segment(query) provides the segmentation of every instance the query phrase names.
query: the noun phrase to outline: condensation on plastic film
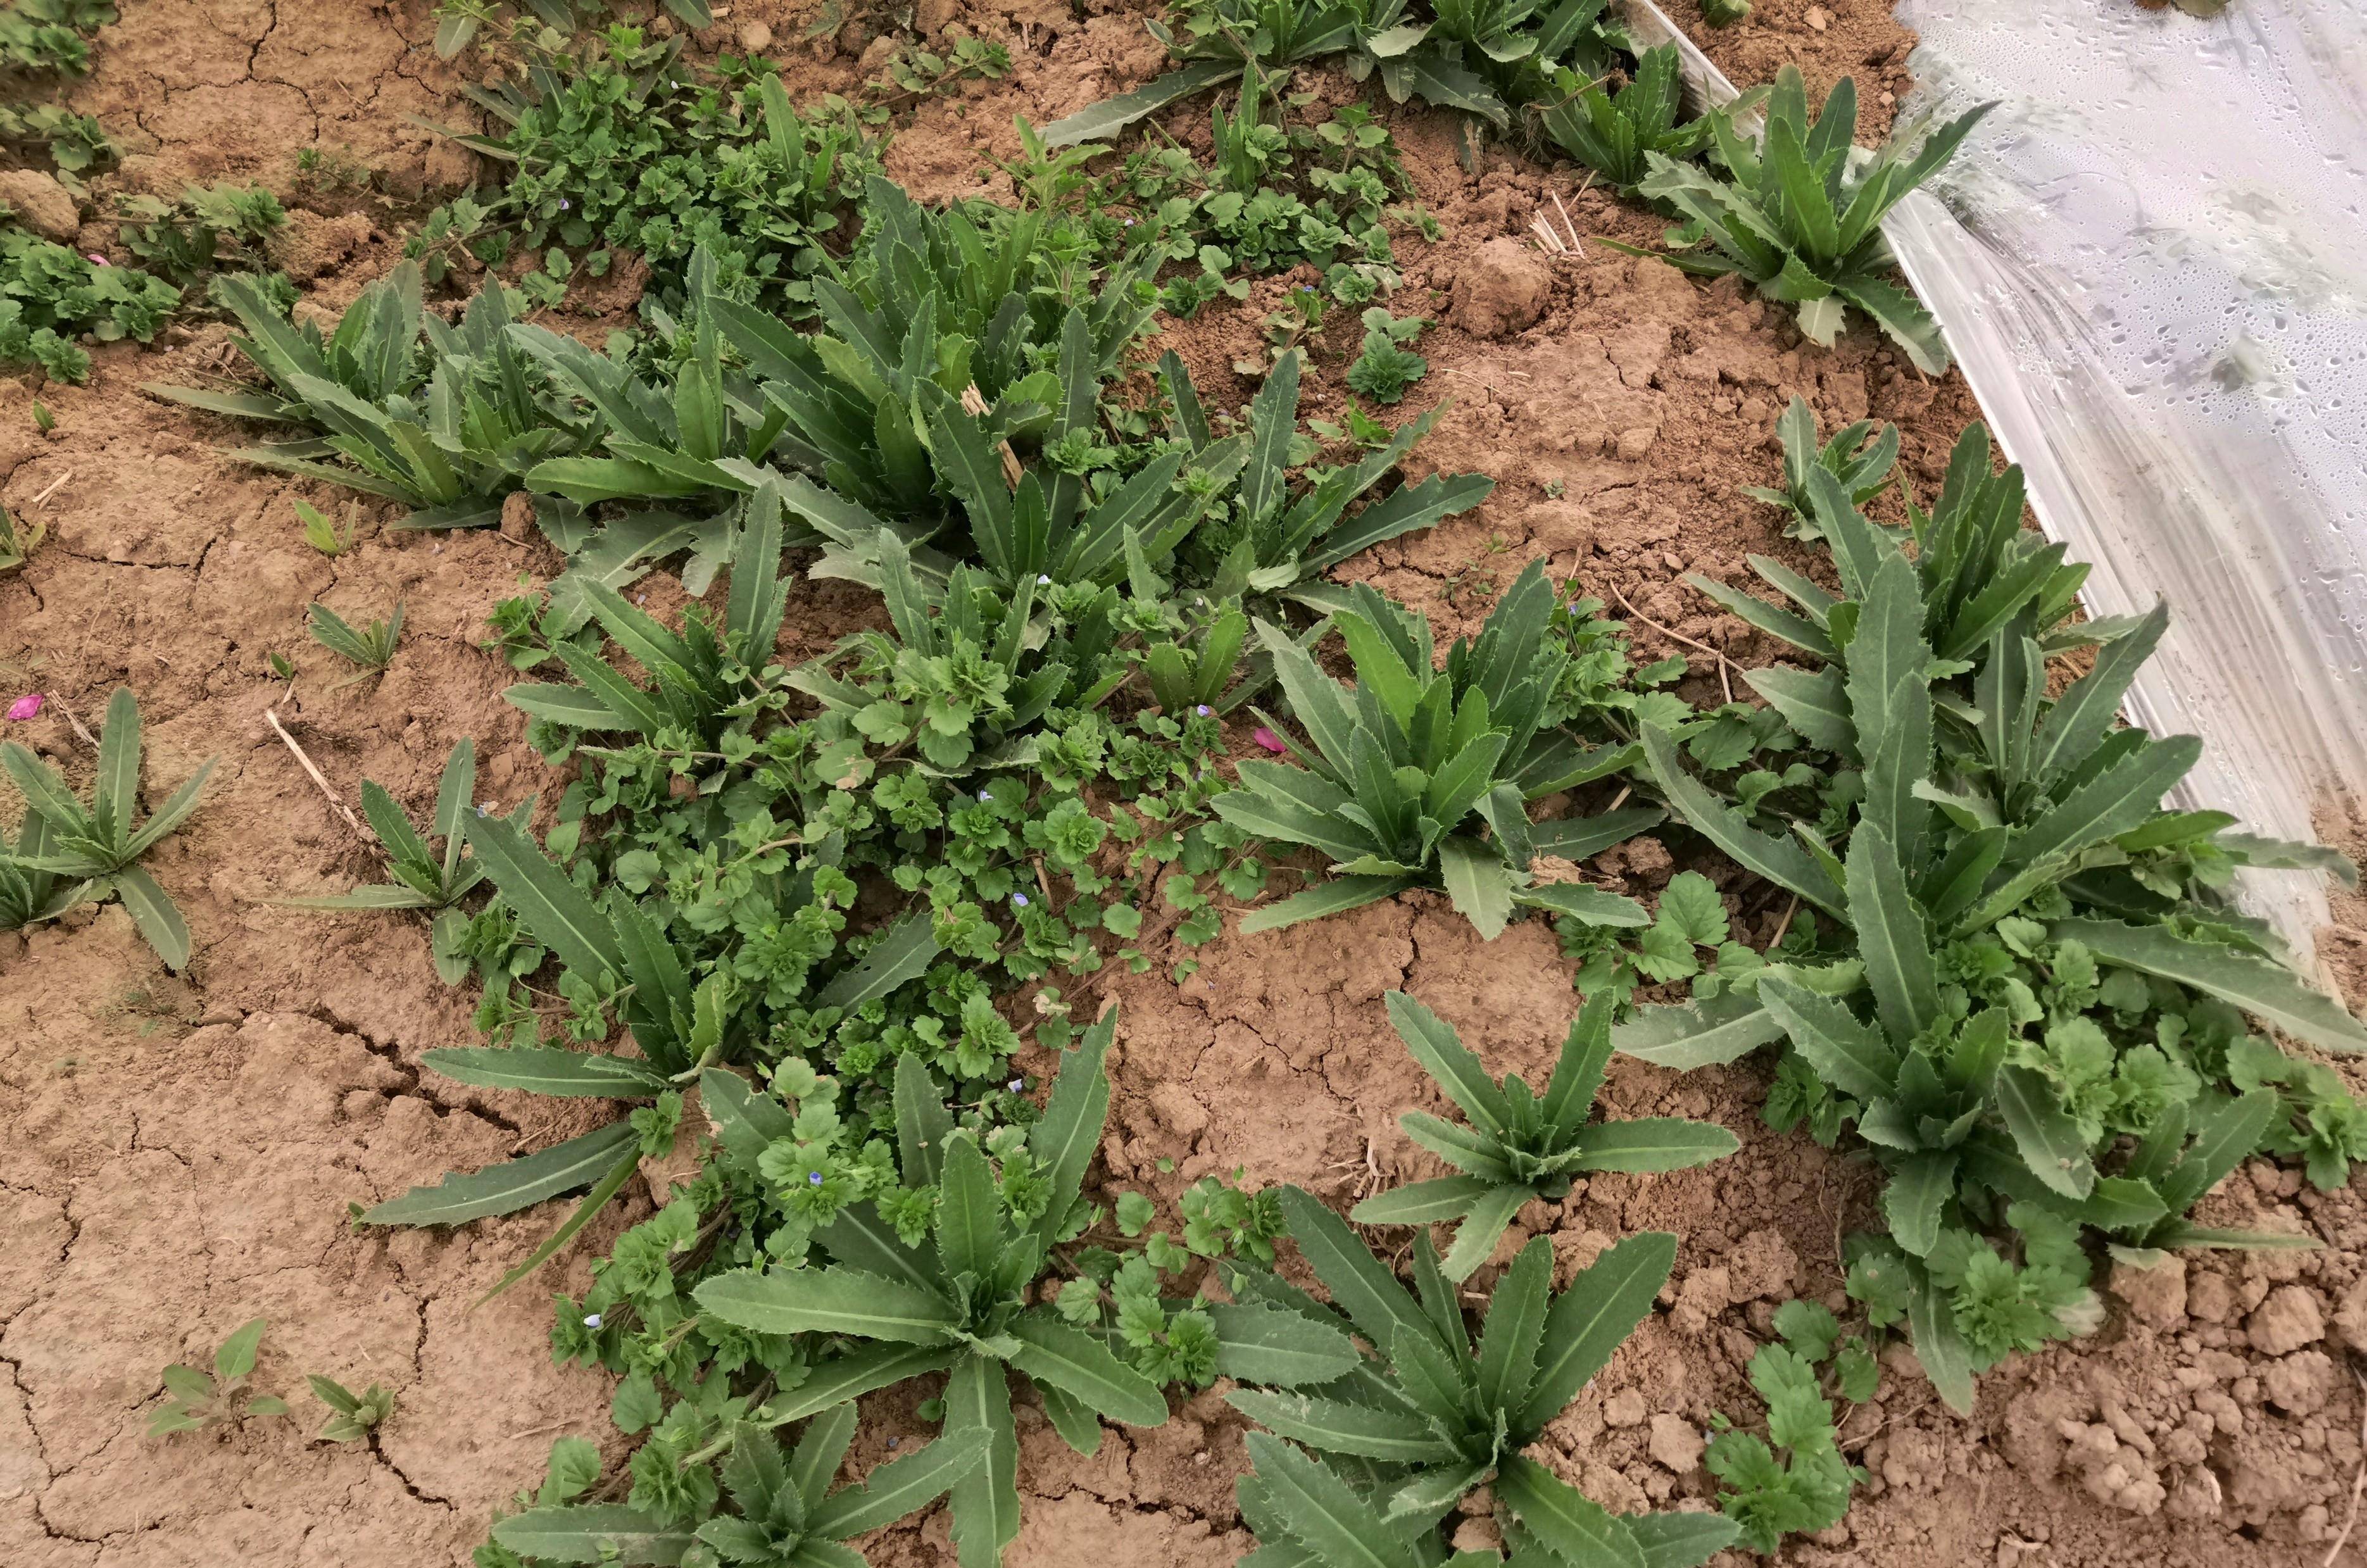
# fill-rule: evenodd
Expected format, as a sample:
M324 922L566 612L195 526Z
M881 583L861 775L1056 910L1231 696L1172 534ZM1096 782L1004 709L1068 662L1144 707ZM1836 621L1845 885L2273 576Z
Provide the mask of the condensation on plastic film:
M1909 62L1920 85L1899 119L1999 100L1941 181L1900 203L1884 227L1902 270L1936 317L2003 453L2022 466L2040 527L2093 567L2082 601L2094 616L2137 613L2167 599L2173 626L2129 696L2129 716L2158 733L2197 733L2206 744L2176 804L2225 809L2266 836L2312 840L2316 810L2344 810L2367 772L2367 15L2355 0L2237 0L2214 21L2110 0L1898 0L1897 18L1922 37ZM2328 914L2321 879L2292 873L2245 874L2242 901L2273 924L2306 964ZM1648 0L1627 0L1639 42L1676 41L1695 105L1730 100L1735 87Z

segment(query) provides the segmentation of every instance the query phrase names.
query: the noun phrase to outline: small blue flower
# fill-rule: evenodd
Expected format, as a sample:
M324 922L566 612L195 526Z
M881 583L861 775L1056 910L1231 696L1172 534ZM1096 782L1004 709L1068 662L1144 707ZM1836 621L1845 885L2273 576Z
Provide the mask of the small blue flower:
M476 817L481 819L488 815L488 807L483 804L479 804L474 808Z
M1014 893L1012 897L1012 903L1014 907L1023 908L1028 906L1029 900L1024 893Z
M892 1450L898 1448L900 1443L900 1438L891 1435L887 1441L887 1445Z
M992 797L991 790L982 789L978 792L978 799L982 802L991 802Z
M1040 586L1047 586L1051 584L1053 580L1048 574L1039 574L1036 582Z
M584 1326L596 1330L601 1327L603 1320L600 1314L595 1313L586 1315L583 1320Z
M564 211L571 209L571 201L567 198L561 197L558 204L560 210Z
M1213 709L1209 705L1200 704L1195 706L1195 712L1198 716L1205 717L1212 716Z
M823 1174L817 1170L809 1173L809 1185L814 1187L821 1187L824 1181Z
M1011 1091L1015 1093L1023 1091L1025 1087L1025 1079L1023 1076L1010 1080L1008 1087Z

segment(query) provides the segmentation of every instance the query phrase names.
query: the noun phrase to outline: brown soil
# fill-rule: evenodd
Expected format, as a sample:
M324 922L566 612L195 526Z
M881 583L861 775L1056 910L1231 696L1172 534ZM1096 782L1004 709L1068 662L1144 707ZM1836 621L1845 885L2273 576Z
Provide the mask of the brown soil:
M1858 141L1877 146L1893 126L1899 103L1913 82L1906 62L1918 36L1894 20L1887 6L1869 0L1752 0L1749 16L1723 28L1705 24L1700 0L1664 0L1661 9L1740 89L1772 81L1783 64L1798 65L1816 106L1843 76L1853 78L1859 102Z
M509 671L475 643L491 605L556 563L500 536L375 533L333 561L304 546L289 501L344 499L224 461L226 424L143 399L138 382L189 380L226 363L225 333L205 327L153 350L101 349L90 388L40 388L58 430L33 434L28 384L0 383L0 501L52 531L26 570L0 580L0 694L53 693L40 717L7 728L87 783L93 759L72 728L129 682L149 715L151 800L219 754L204 809L150 862L190 919L198 955L186 976L165 976L117 908L0 942L0 1561L12 1568L457 1564L561 1432L610 1438L605 1379L549 1363L547 1292L580 1287L589 1250L485 1307L470 1304L554 1223L539 1213L441 1234L357 1235L345 1207L581 1129L549 1103L467 1089L419 1070L422 1051L471 1040L470 996L438 985L419 927L397 917L314 916L265 901L368 880L375 863L266 724L276 710L347 800L368 776L419 810L452 743L477 739L481 798L506 807L551 784L500 694ZM1753 664L1771 652L1680 582L1687 570L1734 577L1752 549L1812 566L1735 487L1770 476L1772 417L1797 391L1829 423L1871 414L1902 425L1909 469L1928 480L1973 406L1959 378L1920 378L1861 329L1829 355L1805 347L1783 312L1592 242L1649 242L1659 227L1573 178L1499 153L1467 175L1442 116L1410 114L1395 127L1443 241L1405 243L1408 310L1439 318L1410 408L1455 400L1423 459L1498 478L1485 507L1352 568L1458 629L1535 554L1667 629L1637 626L1644 650L1694 655L1693 695L1718 688L1716 662L1670 632ZM2260 1167L2212 1200L2224 1222L2314 1231L2322 1253L2186 1259L2181 1276L2118 1280L2102 1333L1991 1374L1974 1421L1949 1416L1904 1361L1845 1439L1874 1476L1848 1523L1786 1561L1899 1568L2321 1563L2353 1499L2362 1404L2347 1358L2367 1348L2367 1207ZM1489 946L1426 896L1269 937L1219 939L1179 986L1164 964L1106 987L1125 1005L1105 1179L1169 1198L1208 1171L1304 1183L1340 1201L1426 1168L1394 1118L1435 1098L1387 1026L1380 994L1407 987L1456 1023L1494 1068L1540 1072L1577 1004L1548 931L1523 924ZM1621 1507L1710 1495L1686 1450L1713 1411L1752 1409L1740 1371L1778 1300L1838 1291L1837 1237L1870 1221L1865 1170L1758 1121L1761 1078L1745 1066L1680 1077L1622 1060L1605 1094L1614 1114L1683 1113L1731 1126L1743 1149L1716 1167L1655 1179L1602 1177L1521 1217L1577 1267L1625 1232L1674 1229L1684 1249L1659 1312L1547 1437L1558 1469ZM349 144L399 200L467 171L402 117L459 118L459 75L434 60L426 3L128 0L75 106L152 138L123 179L164 191L185 178L260 178L291 200L289 151ZM1023 1413L1021 1568L1217 1568L1248 1547L1230 1501L1242 1424L1208 1393L1158 1430L1116 1432L1086 1461ZM1136 14L1090 16L1020 0L968 20L1014 42L1015 77L925 107L893 149L895 173L929 197L980 189L980 154L1015 152L1014 111L1044 123L1157 69ZM272 1321L256 1384L296 1396L308 1371L396 1389L398 1411L368 1445L310 1442L320 1412L155 1442L141 1436L166 1361L202 1360L224 1333L259 1313ZM1768 0L1748 23L1707 40L1739 81L1799 57L1817 84L1904 39L1872 9L1814 33ZM371 201L319 201L295 226L312 300L334 310L391 261L393 214ZM386 677L343 690L301 621L314 597L354 614L406 604L406 639ZM1167 332L1217 405L1249 395L1229 369L1292 277ZM800 588L787 635L809 652L872 613L855 592ZM1308 412L1334 414L1355 329L1344 320L1317 343ZM942 1514L879 1541L874 1560L905 1568L950 1561ZM870 39L852 28L831 61L797 45L800 90L847 88ZM1569 258L1512 245L1557 192L1583 243ZM901 1396L875 1401L856 1463L921 1426ZM1675 866L1647 846L1600 867L1648 897ZM755 2L726 21L795 40L807 7ZM1745 929L1764 938L1775 912L1733 899ZM1172 116L1181 136L1205 136L1204 105ZM302 668L291 690L268 672L273 650Z

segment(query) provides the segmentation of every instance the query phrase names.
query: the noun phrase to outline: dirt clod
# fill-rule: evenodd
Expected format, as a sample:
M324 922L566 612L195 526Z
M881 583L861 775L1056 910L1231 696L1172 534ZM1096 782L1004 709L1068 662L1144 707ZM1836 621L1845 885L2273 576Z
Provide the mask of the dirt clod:
M1522 241L1501 236L1484 243L1455 274L1450 319L1455 325L1480 338L1502 338L1525 331L1542 317L1552 288L1552 272L1545 261Z

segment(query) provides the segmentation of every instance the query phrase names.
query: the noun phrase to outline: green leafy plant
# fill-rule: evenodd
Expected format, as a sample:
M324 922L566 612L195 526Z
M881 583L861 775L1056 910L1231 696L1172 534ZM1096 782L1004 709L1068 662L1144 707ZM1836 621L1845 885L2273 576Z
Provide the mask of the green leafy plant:
M1658 1172L1704 1164L1732 1153L1738 1145L1733 1134L1716 1125L1672 1118L1648 1118L1590 1124L1589 1118L1611 1051L1612 998L1606 995L1591 999L1570 1028L1551 1081L1541 1098L1517 1074L1493 1079L1446 1022L1404 993L1390 991L1386 999L1392 1023L1415 1059L1468 1118L1464 1127L1419 1111L1399 1117L1406 1134L1461 1173L1397 1188L1365 1199L1350 1216L1362 1224L1456 1224L1456 1236L1440 1266L1447 1280L1461 1282L1487 1259L1519 1208L1535 1198L1557 1200L1568 1193L1574 1174L1590 1171Z
M1145 1427L1162 1424L1168 1411L1156 1385L1049 1307L1026 1305L1053 1244L1070 1230L1086 1165L1097 1146L1111 1095L1103 1064L1117 1021L1112 1008L1061 1062L1048 1110L1023 1140L1006 1143L999 1179L977 1136L955 1129L917 1060L899 1063L896 1124L904 1186L918 1201L851 1205L813 1234L835 1261L828 1269L730 1272L707 1280L696 1292L700 1310L749 1331L769 1334L823 1333L873 1343L843 1358L819 1381L840 1399L927 1371L946 1371L946 1438L987 1445L984 1463L952 1486L953 1536L964 1568L991 1568L1019 1529L1019 1497L1013 1476L1017 1450L1005 1370L1017 1370L1036 1384L1059 1431L1081 1451L1093 1451L1101 1416ZM788 1406L800 1414L812 1401L800 1393ZM1015 1213L1006 1196L1016 1191L1027 1199Z
M0 103L0 142L21 147L39 146L46 152L51 163L64 175L81 175L119 157L119 150L95 117L75 114L55 104L19 107Z
M795 1447L785 1455L770 1431L742 1426L731 1427L721 1475L734 1512L716 1514L696 1527L674 1526L629 1505L542 1505L497 1521L492 1533L501 1546L535 1561L573 1563L669 1563L702 1561L766 1568L801 1568L808 1564L861 1564L869 1560L847 1542L919 1510L976 1475L991 1452L989 1433L977 1429L952 1435L876 1468L862 1483L832 1490L831 1484L855 1437L858 1414L848 1402L816 1414Z
M138 268L95 263L89 256L12 225L0 225L0 365L36 364L53 379L79 385L88 378L90 358L75 340L85 333L100 342L151 341L180 302L181 293L169 283Z
M342 532L334 521L299 497L292 502L308 545L324 556L334 558L348 551L354 544L359 522L357 507L349 506L345 522Z
M399 601L389 617L370 621L366 627L357 629L326 606L316 602L308 608L311 635L316 641L357 667L357 674L340 684L350 684L383 671L390 666L397 649L402 620L402 606Z
M1410 347L1428 323L1421 318L1396 319L1386 307L1375 306L1365 310L1362 320L1365 329L1359 357L1350 367L1345 378L1349 389L1384 404L1400 401L1409 387L1427 374L1427 360Z
M1541 112L1541 123L1546 134L1564 151L1601 175L1623 194L1632 194L1650 172L1649 153L1679 161L1693 158L1710 143L1714 123L1704 116L1679 124L1682 99L1676 45L1670 43L1637 52L1633 74L1615 95L1605 92L1602 83L1563 69L1552 79L1552 103ZM1744 107L1763 96L1754 89Z
M1303 350L1284 353L1251 402L1243 434L1225 441L1246 440L1237 485L1225 510L1198 525L1183 555L1187 567L1208 579L1212 596L1228 599L1248 592L1273 593L1304 583L1353 554L1475 507L1491 492L1494 481L1480 474L1438 475L1399 487L1351 514L1348 509L1380 485L1434 424L1440 410L1408 422L1385 444L1336 468L1310 473L1304 490L1293 490L1288 477L1295 454ZM1187 372L1172 353L1161 360L1161 373L1175 403L1177 433L1215 469L1207 422Z
M242 186L224 182L207 187L188 186L176 203L143 195L119 198L121 243L149 267L178 287L187 288L217 271L233 268L261 270L266 243L286 223L286 213L274 193L260 186Z
M37 910L113 897L121 901L142 937L171 970L185 968L191 954L189 931L177 908L139 861L192 813L217 759L210 759L142 823L134 827L142 747L140 707L129 689L119 687L109 700L100 736L97 772L90 807L80 804L62 776L20 742L0 742L0 762L26 800L28 813L42 819L38 834L28 818L6 863L26 878L26 906ZM70 886L40 897L43 877L63 878Z
M1808 116L1804 81L1796 68L1784 69L1766 99L1765 130L1755 147L1743 140L1724 110L1710 115L1717 152L1731 178L1658 152L1645 153L1650 171L1637 187L1643 195L1670 203L1708 237L1714 254L1670 254L1666 258L1681 268L1707 276L1739 275L1769 299L1795 306L1804 336L1829 347L1841 326L1845 304L1854 304L1882 328L1918 367L1933 376L1945 370L1949 357L1936 323L1910 294L1886 278L1891 264L1879 222L1890 209L1942 166L1990 106L1979 106L1927 135L1911 159L1899 152L1897 138L1858 168L1852 164L1856 103L1853 83L1843 77L1815 120Z
M1749 0L1703 0L1702 8L1704 20L1709 26L1721 28L1734 25L1748 17L1752 9Z
M146 383L142 389L154 395L229 417L283 423L323 424L311 399L333 401L338 393L371 409L414 393L425 378L419 352L425 317L419 268L406 262L362 290L325 338L315 321L289 321L287 306L260 278L236 274L220 275L209 286L211 301L234 318L245 332L231 340L243 357L266 376L276 396L249 390L224 392ZM324 456L331 448L311 441L300 446L251 449L240 455L253 460L257 450L290 457ZM344 483L345 473L333 470L326 476Z
M1816 517L1809 479L1811 471L1820 467L1834 475L1853 506L1862 506L1880 491L1895 467L1900 444L1896 425L1862 420L1845 426L1819 446L1816 416L1805 399L1795 394L1775 426L1784 452L1784 487L1744 486L1741 492L1789 513L1784 530L1789 536L1814 539L1824 537Z
M331 1415L316 1437L320 1440L342 1443L363 1441L392 1415L397 1401L394 1392L373 1381L362 1393L357 1395L332 1378L320 1374L308 1374L307 1382L315 1397L330 1408Z
M1584 752L1548 723L1548 708L1568 656L1546 637L1558 595L1535 561L1496 604L1476 641L1460 638L1435 670L1428 622L1357 584L1331 619L1343 636L1358 680L1352 689L1325 675L1308 651L1270 625L1260 626L1283 690L1309 740L1299 766L1254 761L1240 763L1240 787L1217 799L1216 809L1230 824L1275 841L1308 845L1332 856L1332 879L1251 914L1242 929L1265 931L1359 907L1417 886L1443 886L1459 910L1488 938L1500 934L1517 903L1603 924L1643 926L1648 917L1631 901L1580 884L1535 881L1530 863L1540 855L1575 861L1599 852L1661 819L1646 807L1532 825L1525 802L1585 783L1617 766L1619 758Z
M163 1371L165 1401L151 1414L146 1435L153 1439L249 1417L289 1415L288 1404L277 1396L248 1393L245 1383L255 1365L260 1341L267 1326L266 1319L257 1316L232 1332L216 1349L210 1371L176 1362Z
M447 984L459 984L471 965L466 943L470 921L462 903L486 876L482 864L463 858L465 815L471 811L475 773L473 740L464 737L448 759L440 779L430 831L444 841L437 854L383 786L365 779L361 789L364 815L385 850L395 882L361 886L343 895L281 900L292 907L328 910L419 910L430 916L433 962Z
M1267 1430L1249 1437L1253 1472L1236 1483L1242 1516L1271 1553L1293 1549L1327 1568L1376 1563L1404 1568L1442 1560L1441 1525L1476 1487L1489 1486L1504 1539L1548 1562L1698 1564L1737 1539L1731 1521L1707 1514L1614 1516L1523 1452L1590 1381L1648 1311L1674 1260L1674 1236L1645 1232L1610 1247L1556 1294L1551 1239L1534 1237L1495 1285L1475 1347L1458 1296L1441 1272L1425 1236L1417 1236L1410 1292L1339 1217L1298 1188L1280 1194L1293 1240L1332 1299L1328 1307L1274 1277L1243 1270L1236 1277L1236 1298L1269 1303L1354 1334L1373 1348L1357 1373L1310 1392L1234 1391L1227 1400ZM1365 1479L1362 1488L1345 1478L1348 1466ZM1339 1461L1308 1457L1294 1442Z
M1819 1364L1830 1362L1835 1396L1853 1405L1872 1400L1879 1383L1879 1365L1863 1337L1844 1337L1833 1314L1819 1303L1794 1299L1778 1307L1773 1324L1784 1343L1762 1346L1753 1356L1747 1375L1766 1405L1766 1438L1741 1431L1720 1416L1704 1460L1722 1484L1719 1506L1740 1527L1742 1542L1761 1554L1772 1553L1786 1535L1816 1533L1840 1521L1847 1511L1853 1486L1866 1476L1839 1450L1832 1404L1819 1376Z
M80 76L88 71L88 35L117 20L118 15L113 0L13 0L7 10L0 11L0 72L34 73L56 72Z
M1920 1358L1952 1404L1969 1409L1972 1374L2010 1350L2078 1326L2086 1310L2082 1225L2136 1247L2250 1244L2183 1225L2183 1211L2266 1135L2280 1101L2270 1088L2223 1097L2243 1008L2299 1039L2338 1051L2367 1050L2367 1029L2266 954L2259 934L2208 905L2208 882L2237 863L2342 870L2322 852L2227 835L2225 814L2164 811L2161 801L2198 758L2200 742L2112 727L2116 709L2168 621L2160 609L2106 645L2092 670L2050 699L2037 629L2055 558L1979 592L2020 604L1967 661L1937 655L1928 628L1961 640L1987 612L1933 617L1925 582L1951 585L1969 547L1927 536L1917 559L1856 513L1829 470L1808 477L1849 598L1827 615L1845 630L1846 671L1820 671L1837 707L1828 742L1863 769L1855 819L1841 854L1804 829L1783 838L1758 829L1684 772L1666 732L1645 729L1646 764L1682 818L1729 855L1840 921L1854 940L1857 961L1820 980L1772 967L1719 1001L1637 1021L1622 1047L1672 1066L1728 1059L1772 1039L1787 1040L1779 1125L1806 1119L1827 1139L1851 1123L1886 1169L1886 1278L1896 1280ZM2010 1221L2049 1261L2018 1269L1973 1229L1999 1200L2022 1213ZM1987 485L1985 444L1965 443L1958 454ZM1969 672L1969 702L1950 690Z
M520 279L531 297L549 297L576 272L601 277L620 254L637 254L652 269L655 301L678 310L690 256L702 248L713 256L719 288L755 306L810 314L813 282L832 270L826 245L878 160L842 100L834 112L810 118L796 113L776 73L753 60L725 77L700 73L683 61L680 39L650 44L638 28L610 27L570 51L544 53L529 70L469 95L496 123L489 135L446 133L510 170L498 192L458 200L434 214L413 243L419 261L493 267L521 253L540 264Z

